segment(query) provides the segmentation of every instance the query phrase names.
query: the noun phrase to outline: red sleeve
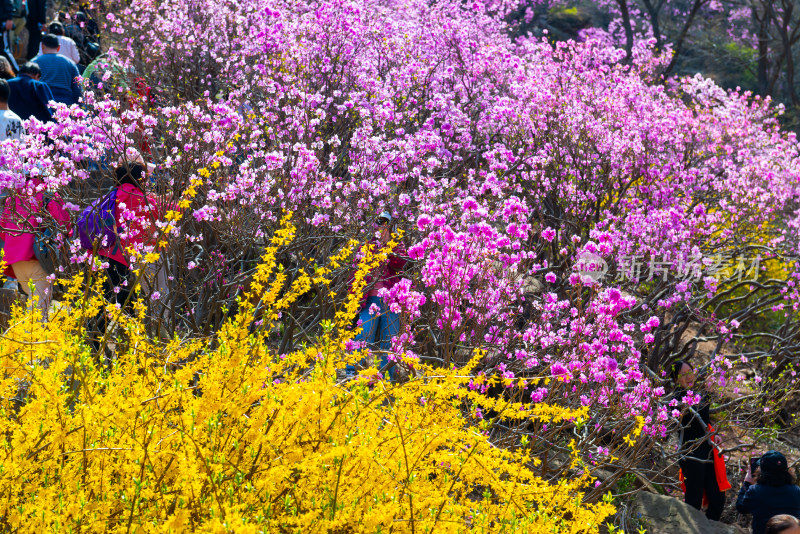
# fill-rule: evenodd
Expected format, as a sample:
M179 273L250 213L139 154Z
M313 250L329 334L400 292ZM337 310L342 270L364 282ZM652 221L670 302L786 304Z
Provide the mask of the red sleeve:
M125 247L138 243L146 243L152 241L157 212L149 200L143 192L131 184L125 184L118 189L117 198L118 210L117 217L118 227L127 234L122 240ZM125 205L124 210L119 208L121 203ZM133 219L129 218L132 211Z
M47 210L54 219L59 223L63 225L67 224L70 220L69 213L65 210L61 199L57 197L53 199L49 202L47 206Z

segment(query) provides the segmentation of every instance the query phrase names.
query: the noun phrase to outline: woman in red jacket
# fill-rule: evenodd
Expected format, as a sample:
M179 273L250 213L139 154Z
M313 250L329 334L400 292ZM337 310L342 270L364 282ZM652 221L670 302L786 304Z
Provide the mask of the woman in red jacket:
M57 196L46 201L41 180L31 178L18 188L12 196L7 197L0 222L0 237L4 242L4 260L7 265L4 275L15 278L29 298L35 296L43 318L46 318L52 296L53 283L36 258L34 251L35 234L41 223L43 207L61 226L67 224L70 218ZM31 284L34 289L31 293Z
M145 194L143 184L147 178L146 167L138 163L127 165L120 165L114 170L117 183L116 206L116 225L115 232L118 237L118 242L98 250L97 254L104 257L109 264L107 271L111 289L119 287L119 292L115 292L115 297L108 299L113 302L124 303L131 289L130 249L138 249L143 245L153 242L155 223L159 217L153 201Z
M131 249L140 250L142 246L152 243L154 240L158 215L155 202L145 194L144 188L147 178L147 167L139 163L122 163L115 169L116 187L115 232L117 241L97 250L97 255L102 257L108 265L103 286L105 298L110 302L128 308L132 303L132 291L135 280L130 266L131 260ZM97 331L104 336L107 326L107 318L105 313L101 312L96 319Z

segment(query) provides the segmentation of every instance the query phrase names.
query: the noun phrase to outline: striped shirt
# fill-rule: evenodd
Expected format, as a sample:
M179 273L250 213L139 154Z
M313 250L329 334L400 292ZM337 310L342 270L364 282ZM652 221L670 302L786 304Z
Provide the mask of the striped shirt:
M73 61L61 54L49 53L40 56L32 61L38 64L42 72L41 81L47 84L51 90L55 101L69 105L77 103L82 93L82 89L77 80L80 76L77 67Z

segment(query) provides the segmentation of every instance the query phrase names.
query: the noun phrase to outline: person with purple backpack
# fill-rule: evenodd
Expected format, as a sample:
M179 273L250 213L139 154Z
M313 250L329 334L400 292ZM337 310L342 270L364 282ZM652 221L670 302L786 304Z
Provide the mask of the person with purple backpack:
M105 298L110 302L128 308L132 303L132 290L135 282L131 268L131 249L138 249L152 241L155 225L159 215L155 202L146 195L143 185L147 178L147 167L139 163L126 162L120 163L115 170L116 186L107 194L94 202L82 212L76 224L82 247L101 257L103 262L107 264L103 288ZM105 334L107 326L107 316L102 311L95 319L95 328L100 338ZM99 341L94 347L99 350Z

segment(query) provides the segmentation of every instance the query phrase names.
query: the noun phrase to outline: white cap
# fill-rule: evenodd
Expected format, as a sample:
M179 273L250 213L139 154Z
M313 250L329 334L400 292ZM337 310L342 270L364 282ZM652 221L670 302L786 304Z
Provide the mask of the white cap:
M384 211L379 215L378 219L385 219L390 222L392 221L392 217L390 212L388 211Z

